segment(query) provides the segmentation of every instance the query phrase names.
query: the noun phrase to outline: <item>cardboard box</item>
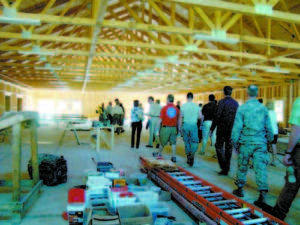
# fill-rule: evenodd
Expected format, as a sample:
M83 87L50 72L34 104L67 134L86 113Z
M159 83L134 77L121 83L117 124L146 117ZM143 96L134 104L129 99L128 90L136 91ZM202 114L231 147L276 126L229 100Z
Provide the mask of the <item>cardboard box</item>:
M93 211L92 224L95 225L120 225L119 218L120 217L112 215L106 208L94 208Z
M118 207L118 214L120 219L121 225L153 225L153 219L149 209L146 205L144 205L140 204L142 205L124 206Z

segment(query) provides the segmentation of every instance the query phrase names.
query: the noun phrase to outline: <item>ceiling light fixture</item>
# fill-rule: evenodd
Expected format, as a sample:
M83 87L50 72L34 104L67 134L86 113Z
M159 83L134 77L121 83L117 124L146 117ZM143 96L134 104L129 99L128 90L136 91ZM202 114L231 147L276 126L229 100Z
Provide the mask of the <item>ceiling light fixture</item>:
M211 35L203 34L198 34L194 35L194 39L199 40L213 41L217 42L221 42L231 44L235 44L239 42L241 40L234 38L228 38L227 35L226 31L221 29L213 29L211 33Z
M288 70L281 69L280 65L276 65L274 66L276 67L267 69L264 71L271 73L279 73L288 74L291 72Z
M226 81L246 81L246 79L244 78L237 77L235 74L234 76L225 78Z
M16 24L33 25L41 25L41 21L40 20L25 18L18 18L17 16L17 12L16 8L10 7L4 7L3 14L4 15L0 16L0 23Z
M256 3L255 6L255 12L263 15L272 15L273 13L272 5L264 3Z
M33 44L32 49L31 51L22 51L24 50L18 51L18 53L26 55L32 55L30 54L41 55L54 55L54 52L49 52L41 51L40 46L36 45L34 45Z
M196 52L198 50L198 46L194 44L188 44L190 45L185 45L184 47L185 51L192 52Z

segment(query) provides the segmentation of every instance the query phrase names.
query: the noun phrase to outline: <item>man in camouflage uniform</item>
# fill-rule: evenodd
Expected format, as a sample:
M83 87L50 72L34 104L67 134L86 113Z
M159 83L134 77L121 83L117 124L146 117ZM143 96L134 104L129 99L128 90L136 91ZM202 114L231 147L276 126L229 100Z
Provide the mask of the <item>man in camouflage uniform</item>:
M290 117L289 122L292 126L292 131L290 135L288 147L285 153L285 158L284 156L283 162L285 166L292 166L294 170L294 175L296 179L295 182L289 180L288 174L286 175L285 180L285 184L277 200L276 204L272 210L273 211L267 211L265 208L264 210L270 213L279 219L284 220L291 206L293 201L296 197L300 186L300 96L295 101L292 112Z
M254 85L248 86L248 101L243 105L238 108L231 136L234 149L236 149L238 153L238 162L237 177L235 183L239 189L234 190L232 193L240 197L244 196L243 188L246 182L246 178L248 167L249 159L253 157L253 164L256 176L256 181L260 194L259 199L253 203L258 206L265 203L265 196L268 191L267 178L267 170L266 168L268 163L267 142L271 142L273 139L273 133L271 123L268 114L267 108L261 104L259 102L256 98L258 94L258 88Z

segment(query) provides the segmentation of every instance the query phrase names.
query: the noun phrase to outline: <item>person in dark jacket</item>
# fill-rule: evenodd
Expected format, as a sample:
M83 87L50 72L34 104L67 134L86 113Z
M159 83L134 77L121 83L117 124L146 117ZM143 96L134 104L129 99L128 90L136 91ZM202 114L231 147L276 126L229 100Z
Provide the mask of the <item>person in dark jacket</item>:
M203 124L203 128L202 132L203 138L202 148L200 154L203 155L205 154L206 145L208 141L210 129L212 124L213 119L217 109L217 105L215 103L215 95L211 94L210 96L209 94L209 102L203 106L202 110L203 118L204 116ZM216 133L215 131L211 137L212 146L213 145L215 145L216 137Z
M213 120L212 125L210 129L210 137L217 126L216 137L216 142L215 146L218 160L221 171L217 174L222 175L228 175L230 168L230 164L232 153L231 134L235 118L236 113L238 108L238 102L231 97L232 89L230 86L225 86L223 90L224 92L225 98L221 99L218 103L217 111L216 115ZM225 144L225 149L223 148Z

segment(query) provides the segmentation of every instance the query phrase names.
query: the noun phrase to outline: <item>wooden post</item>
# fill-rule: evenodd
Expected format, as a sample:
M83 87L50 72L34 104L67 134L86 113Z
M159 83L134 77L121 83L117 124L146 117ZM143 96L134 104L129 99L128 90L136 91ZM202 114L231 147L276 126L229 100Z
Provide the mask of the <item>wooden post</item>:
M287 127L288 125L288 108L287 93L287 85L284 83L282 86L282 97L281 95L283 102L284 100L284 127Z
M12 162L13 176L12 180L13 182L13 186L12 201L16 201L14 202L20 201L21 183L21 123L16 123L18 124L13 125L12 144Z
M111 126L111 130L110 128L111 132L111 150L115 149L114 148L114 126Z
M38 153L38 146L37 141L38 143L37 132L37 122L36 120L32 120L31 123L31 150L32 166L33 184L34 185L38 183L39 179L39 170Z
M266 104L267 100L267 87L263 87L263 97L262 97L264 102L264 106Z
M101 130L100 127L97 127L96 129L97 133L96 138L96 150L99 154L101 146L99 145L101 145L100 140L100 134Z
M289 84L289 99L288 104L289 102L288 115L287 115L289 119L290 117L290 116L293 106L293 80L291 80Z

